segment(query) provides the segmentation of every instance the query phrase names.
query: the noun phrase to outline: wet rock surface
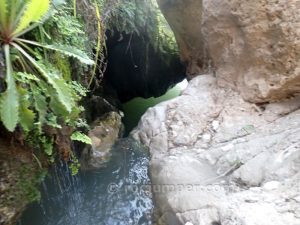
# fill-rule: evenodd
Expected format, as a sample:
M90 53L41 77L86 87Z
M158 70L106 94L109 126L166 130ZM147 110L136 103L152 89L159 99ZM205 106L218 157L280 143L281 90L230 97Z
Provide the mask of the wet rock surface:
M137 129L132 132L133 137L148 146L151 153L150 172L153 185L158 187L154 195L160 213L157 220L159 224L184 224L188 222L199 225L215 224L230 225L237 224L241 225L300 224L299 198L300 194L300 120L300 97L286 100L282 102L260 105L245 102L238 93L230 89L222 88L217 85L217 79L211 75L202 75L193 79L186 90L178 97L173 100L162 103L148 110L141 120Z
M109 112L102 117L94 121L89 132L88 131L88 136L91 138L92 144L91 146L87 146L83 151L81 157L81 164L83 169L94 169L103 167L109 160L111 155L112 146L113 146L120 136L122 132L123 127L121 119L122 118L120 114L116 112Z
M37 188L40 181L43 176L42 171L39 171L37 161L35 161L29 149L25 149L25 147L17 144L13 145L8 141L0 138L0 225L14 225L27 204L32 201L39 200L39 193Z

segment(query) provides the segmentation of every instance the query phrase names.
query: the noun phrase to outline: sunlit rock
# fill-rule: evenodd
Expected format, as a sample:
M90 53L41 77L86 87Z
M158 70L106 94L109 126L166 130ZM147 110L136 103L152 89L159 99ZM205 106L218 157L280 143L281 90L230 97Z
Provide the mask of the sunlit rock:
M162 10L174 32L179 45L182 59L188 66L188 73L190 77L208 72L215 72L219 85L232 87L239 91L245 100L253 102L265 102L278 100L300 94L300 19L299 12L300 0L273 0L269 1L261 0L248 1L244 0L234 0L230 1L218 0L158 0Z
M257 224L264 225L271 225L300 224L300 214L298 198L299 194L300 148L300 101L299 97L281 102L257 106L243 100L239 93L227 88L222 88L217 85L217 79L210 75L202 75L191 80L186 90L177 98L160 104L148 110L142 118L137 128L131 133L134 137L149 147L151 156L150 165L150 172L153 185L157 188L154 194L156 203L160 213L157 220L163 224L173 225L189 223L203 225L230 225L234 224L249 225Z

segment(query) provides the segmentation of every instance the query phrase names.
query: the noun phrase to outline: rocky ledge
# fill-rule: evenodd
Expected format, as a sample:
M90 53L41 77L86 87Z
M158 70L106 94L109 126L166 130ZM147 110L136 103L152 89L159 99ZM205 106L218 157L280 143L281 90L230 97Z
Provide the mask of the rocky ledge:
M151 155L150 170L155 199L159 212L157 220L158 224L231 225L287 225L300 225L300 119L300 98L296 97L282 101L278 103L254 104L244 101L241 95L229 88L218 87L216 78L211 75L202 75L193 79L186 90L178 97L149 109L142 118L138 126L132 133L133 137L149 147Z

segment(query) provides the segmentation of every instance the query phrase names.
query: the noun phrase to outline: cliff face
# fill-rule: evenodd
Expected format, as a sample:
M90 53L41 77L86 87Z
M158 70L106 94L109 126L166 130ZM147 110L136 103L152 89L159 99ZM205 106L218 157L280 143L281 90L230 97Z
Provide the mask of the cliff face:
M191 80L188 88L176 99L162 103L147 111L132 135L150 148L151 155L150 172L155 190L154 194L159 211L158 224L231 225L269 225L300 224L299 198L300 144L300 60L300 31L299 0L279 1L256 0L252 1L240 0L223 1L219 0L157 0L176 35L181 51L182 60L189 66L188 70Z
M292 96L300 92L300 18L299 14L300 0L292 0L288 1L282 0L256 0L252 1L240 0L223 1L219 0L157 0L163 12L175 33L181 52L182 59L188 66L188 70L191 77L200 73L205 73L210 70L216 74L219 84L223 86L229 86L240 92L244 99L255 103L272 101Z

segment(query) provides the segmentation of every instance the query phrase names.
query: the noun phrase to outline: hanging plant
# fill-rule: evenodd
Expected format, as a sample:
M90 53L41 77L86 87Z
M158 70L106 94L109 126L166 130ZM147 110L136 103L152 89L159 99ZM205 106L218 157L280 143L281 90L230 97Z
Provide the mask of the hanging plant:
M26 34L42 24L47 18L51 17L51 4L50 0L0 0L0 41L1 51L4 55L5 73L4 79L5 83L5 91L0 94L0 118L5 127L10 131L14 131L18 123L22 126L24 130L30 130L34 123L42 124L47 110L51 110L56 114L71 114L73 109L76 108L76 94L57 69L43 58L36 49L46 49L59 52L69 57L73 57L77 59L82 63L89 65L95 63L85 53L71 46L66 46L58 44L49 45L25 38ZM38 121L35 121L36 115L38 112Z

